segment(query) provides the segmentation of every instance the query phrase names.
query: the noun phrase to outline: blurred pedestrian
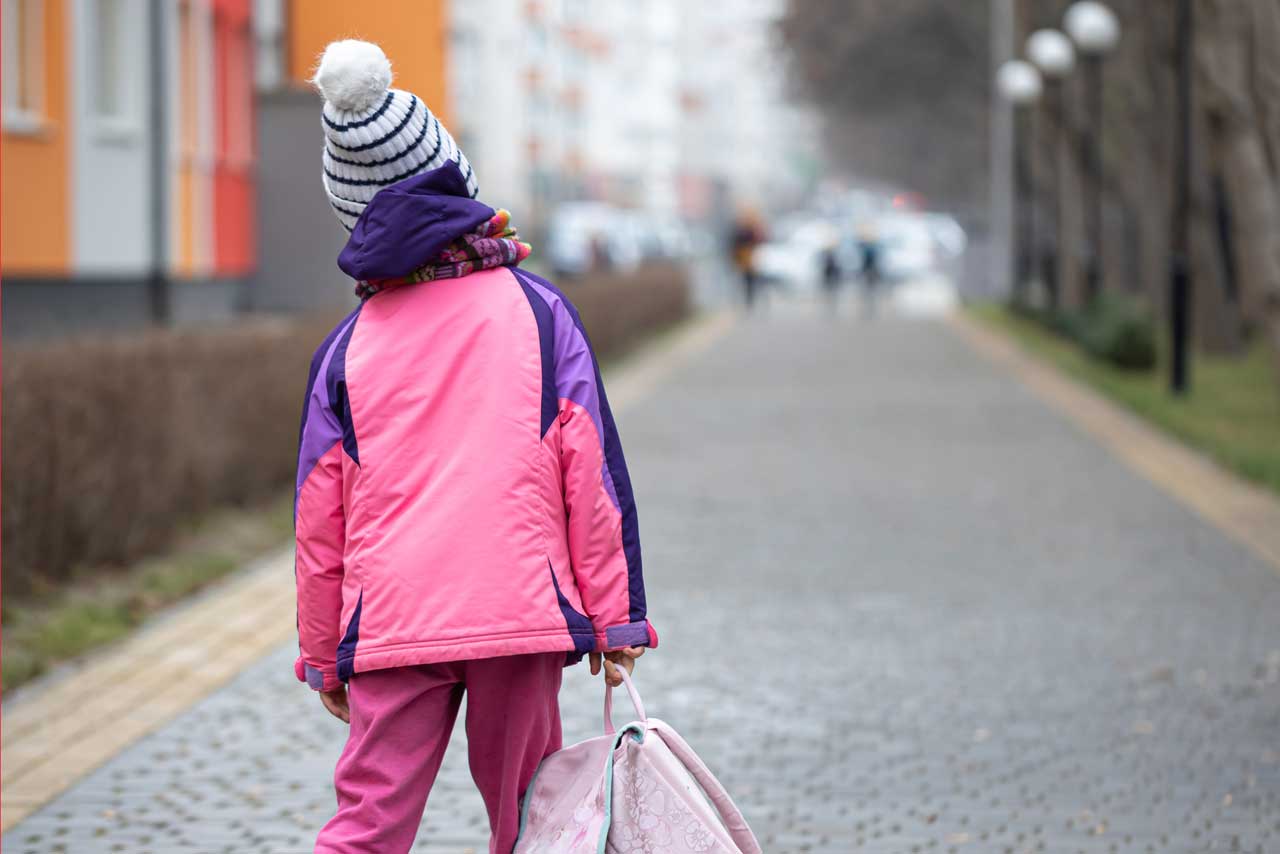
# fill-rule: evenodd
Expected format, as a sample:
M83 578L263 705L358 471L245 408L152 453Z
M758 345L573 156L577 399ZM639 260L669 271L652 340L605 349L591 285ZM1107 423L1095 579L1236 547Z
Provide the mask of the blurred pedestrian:
M609 271L612 267L612 258L606 235L598 232L591 235L589 244L590 250L590 270L594 272Z
M755 303L761 282L756 263L755 253L760 244L764 241L764 228L759 214L753 208L744 208L736 218L732 230L730 252L733 265L740 279L745 305L750 309Z
M883 248L878 229L872 224L864 224L859 228L858 245L862 259L859 271L859 279L862 285L863 295L863 314L868 317L874 317L876 312L880 286L882 281L882 256Z
M563 666L589 654L592 670L614 685L657 638L648 623L634 500L618 437L591 348L574 307L553 285L517 267L530 251L510 225L508 214L478 202L476 176L454 140L419 97L391 87L391 66L381 49L367 42L341 41L327 47L314 79L324 98L324 186L339 221L351 233L338 265L358 282L359 307L330 334L313 358L301 430L295 513L300 656L295 668L331 712L351 726L335 775L338 811L318 835L316 852L408 852L464 696L470 768L489 812L492 852L511 852L518 833L520 800L542 758L562 747L558 694Z
M839 291L843 279L842 270L838 254L838 242L834 236L823 248L821 254L821 283L830 313L834 316L838 309Z

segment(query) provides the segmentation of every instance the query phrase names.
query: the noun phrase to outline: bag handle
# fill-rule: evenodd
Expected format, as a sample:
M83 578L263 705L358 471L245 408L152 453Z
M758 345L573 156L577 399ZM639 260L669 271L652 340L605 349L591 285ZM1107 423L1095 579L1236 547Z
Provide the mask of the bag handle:
M738 808L727 791L706 765L677 732L661 722L655 721L654 728L673 753L689 771L707 796L734 842L743 854L762 854L762 849ZM624 668L618 667L618 671L634 707L638 720L643 723L648 722L642 702L631 678ZM606 683L604 710L605 733L612 736L616 733L612 718L612 686Z
M738 808L723 786L704 763L677 732L658 721L655 730L675 756L690 772L709 799L734 842L743 854L762 854L762 849Z
M624 684L634 707L638 720L642 722L648 721L641 699L624 667L619 666L615 669L621 674ZM604 729L606 735L612 735L616 733L612 718L612 695L613 687L606 682L604 705Z

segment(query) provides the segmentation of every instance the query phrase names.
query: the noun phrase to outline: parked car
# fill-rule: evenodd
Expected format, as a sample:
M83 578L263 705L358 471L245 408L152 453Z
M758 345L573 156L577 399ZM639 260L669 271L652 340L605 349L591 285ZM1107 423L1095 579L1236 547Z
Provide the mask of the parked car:
M799 291L815 291L821 284L826 254L837 246L839 235L837 228L828 220L808 214L796 214L780 219L770 230L769 239L756 248L754 258L756 272L766 280Z
M962 255L967 247L967 235L955 218L948 214L942 213L927 213L923 215L935 241L937 247L943 256L948 260L953 260Z
M616 212L611 206L593 202L575 202L561 205L553 213L548 222L546 245L546 256L555 274L564 277L580 276L601 265L609 263L610 224Z
M874 227L880 247L880 272L889 281L900 281L923 275L934 270L939 260L937 239L926 215L914 213L892 213L878 218Z
M546 257L557 275L570 277L581 275L595 268L632 270L644 260L687 257L689 244L684 227L678 220L655 218L640 212L621 209L605 203L583 201L561 204L553 213L548 224Z

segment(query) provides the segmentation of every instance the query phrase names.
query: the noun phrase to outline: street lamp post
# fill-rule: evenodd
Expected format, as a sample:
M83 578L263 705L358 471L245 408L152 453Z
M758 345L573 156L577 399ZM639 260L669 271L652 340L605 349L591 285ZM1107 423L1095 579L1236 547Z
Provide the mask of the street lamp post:
M1060 31L1052 29L1039 29L1027 38L1026 51L1028 57L1042 73L1046 81L1045 92L1045 105L1056 126L1062 128L1061 101L1061 82L1075 67L1075 52L1070 40ZM1058 149L1061 136L1056 134L1051 141L1050 174L1050 208L1053 212L1054 240L1041 258L1051 307L1055 309L1059 306L1059 286L1056 254L1060 241L1057 236L1061 221L1061 188Z
M1189 389L1189 354L1191 285L1189 263L1191 140L1191 122L1193 27L1192 0L1178 0L1176 53L1177 71L1177 103L1173 166L1174 195L1171 222L1170 299L1171 363L1170 388L1175 395L1184 395Z
M1086 298L1090 302L1102 291L1103 192L1103 160L1101 134L1103 119L1103 92L1102 59L1119 41L1120 29L1116 17L1105 4L1096 0L1079 0L1066 10L1064 27L1077 46L1083 58L1084 84L1089 126L1088 133L1082 136L1080 157L1086 176L1087 207L1089 220L1086 284Z
M997 70L996 87L999 94L1013 106L1015 112L1014 135L1014 187L1011 224L1012 228L1011 243L1015 248L1012 254L1012 295L1015 301L1025 302L1025 288L1031 271L1035 237L1034 204L1030 198L1029 152L1030 110L1042 93L1042 82L1039 72L1029 63L1017 59L1004 62Z

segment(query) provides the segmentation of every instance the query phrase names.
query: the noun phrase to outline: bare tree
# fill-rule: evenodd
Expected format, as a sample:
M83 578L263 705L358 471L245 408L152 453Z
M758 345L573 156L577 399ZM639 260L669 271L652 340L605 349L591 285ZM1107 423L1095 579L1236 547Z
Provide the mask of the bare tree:
M941 2L934 0L791 0L779 28L800 90L824 110L830 154L837 164L855 174L887 180L924 192L944 205L985 216L988 119L990 84L988 69L987 18L984 4Z
M1277 97L1280 93L1280 62L1275 55L1280 43L1280 17L1275 0L1198 0L1199 26L1196 59L1207 139L1207 159L1214 178L1220 180L1222 203L1231 218L1226 262L1233 271L1246 310L1280 354L1280 182L1275 155Z
M832 159L856 174L887 179L919 189L956 208L981 207L986 180L990 89L986 3L951 0L791 0L779 28L800 89L824 110ZM1194 329L1199 347L1218 352L1239 352L1248 328L1260 330L1280 355L1280 0L1196 0L1191 264L1195 283ZM1102 174L1105 234L1102 261L1107 287L1145 294L1157 312L1165 309L1170 241L1175 62L1175 4L1146 0L1108 0L1124 26L1121 44L1105 61ZM1059 290L1067 307L1078 305L1083 271L1082 182L1085 178L1082 137L1093 119L1082 110L1083 82L1078 74L1062 83L1055 109L1038 109L1035 162L1038 221L1057 226L1046 238L1056 251ZM1067 0L1015 0L1014 39L1019 49L1032 29L1059 25ZM1058 204L1048 202L1056 171Z

